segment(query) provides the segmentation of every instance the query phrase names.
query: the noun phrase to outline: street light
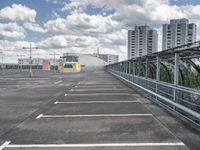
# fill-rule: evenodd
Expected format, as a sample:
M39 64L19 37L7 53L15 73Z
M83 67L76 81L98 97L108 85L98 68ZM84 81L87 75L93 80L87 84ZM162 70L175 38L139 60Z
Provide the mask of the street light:
M4 68L3 63L3 58L4 60L3 56L3 52L0 52L1 55L2 53L2 58L1 56L2 60L2 64L1 67L3 71L3 66Z
M55 60L55 56L60 54L56 54L55 52L48 55L53 55L54 57L54 70L55 74L56 72L55 65L56 67Z
M22 61L18 61L18 62L20 65L20 73L22 70ZM25 57L25 55L19 54L20 55L16 55L22 60L23 57ZM19 69L19 68L18 67L18 69Z
M38 47L32 47L31 41L30 43L30 47L23 47L23 49L30 49L30 63L29 61L30 69L30 73L29 77L31 78L33 76L32 67L32 49L38 49Z

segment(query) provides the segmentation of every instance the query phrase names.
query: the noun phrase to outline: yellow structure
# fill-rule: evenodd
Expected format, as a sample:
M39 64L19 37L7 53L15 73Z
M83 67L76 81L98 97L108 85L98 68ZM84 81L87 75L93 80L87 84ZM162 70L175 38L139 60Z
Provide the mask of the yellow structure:
M65 63L60 63L59 68L60 71L63 72L79 72L80 70L80 64L79 63L69 62L63 62Z
M99 58L98 57L98 56L90 54L72 53L64 53L62 57L60 59L60 64L59 68L60 72L76 72L90 70L100 69L104 69L104 66L108 63L103 60Z
M81 70L80 65L78 62L78 56L73 54L69 54L69 55L64 56L60 59L59 70L62 72L79 72Z

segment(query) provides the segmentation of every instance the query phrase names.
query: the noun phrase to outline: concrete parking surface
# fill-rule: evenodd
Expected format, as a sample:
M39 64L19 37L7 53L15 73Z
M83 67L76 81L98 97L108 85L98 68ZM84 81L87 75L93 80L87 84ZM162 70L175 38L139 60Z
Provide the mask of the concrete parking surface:
M168 113L164 110L118 80L103 70L92 71L76 73L63 74L41 71L34 71L34 78L28 78L28 71L21 72L14 70L4 70L0 75L0 143L0 150L79 150L162 150L185 150L192 149L197 150L200 145L200 135L198 131L192 128L186 123Z

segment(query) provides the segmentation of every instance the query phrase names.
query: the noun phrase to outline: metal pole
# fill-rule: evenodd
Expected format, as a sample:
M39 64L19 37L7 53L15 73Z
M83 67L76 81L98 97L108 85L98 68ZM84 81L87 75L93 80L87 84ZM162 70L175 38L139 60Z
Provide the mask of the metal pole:
M21 67L20 71L22 72L22 62L20 63Z
M55 56L60 54L56 54L55 52L51 54L48 55L53 55L54 57L53 56L54 68L53 70L55 71L53 72L56 73L56 67L55 69L56 65L56 60Z
M56 74L55 63L55 51L54 54L54 71Z
M32 46L30 42L30 77L34 76L33 75L32 68Z
M156 85L156 92L158 95L158 83L160 80L160 58L161 57L157 56L157 59L156 62L157 60L156 64L157 62L156 69L156 82L157 80ZM157 100L157 97L156 98Z
M135 62L133 60L133 77L135 74Z
M4 59L2 55L2 70L4 70Z
M175 60L174 69L174 86L177 86L179 83L179 54L177 53L175 53L175 57L174 62ZM176 102L177 92L177 91L174 87L173 96L173 101ZM174 109L177 109L175 107L174 105Z
M30 72L29 77L32 77L33 76L32 67L32 49L38 49L38 47L35 47L33 48L30 41L30 46L28 47L23 47L23 49L30 49L30 60L29 64L30 68Z
M3 70L3 66L4 68L3 63L3 52L0 52L1 55L2 53L2 58L1 56L2 62L1 66L2 68L1 69Z
M146 65L145 63L145 70L146 68L145 73L145 78L148 78L148 58L146 56L146 63L145 61Z

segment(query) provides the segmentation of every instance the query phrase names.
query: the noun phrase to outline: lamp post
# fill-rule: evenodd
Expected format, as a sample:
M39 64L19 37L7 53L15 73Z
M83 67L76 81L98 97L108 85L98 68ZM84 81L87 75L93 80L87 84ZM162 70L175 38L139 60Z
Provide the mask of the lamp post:
M2 53L1 60L2 58L1 62L2 61L1 67L3 71L3 58L4 60L3 56L3 52L0 52L1 55Z
M56 73L55 65L56 67L55 56L60 54L56 54L54 51L54 53L50 53L49 55L53 55L54 57L53 62L54 60L54 72Z
M21 61L18 61L18 62L20 66L20 73L22 71L22 58L26 56L21 54L20 55L16 55L21 59Z
M30 74L29 75L30 79L33 75L32 68L32 49L38 49L38 47L32 47L31 41L30 43L30 47L23 47L23 49L30 49L30 63L29 61L30 69L30 73L29 71Z

